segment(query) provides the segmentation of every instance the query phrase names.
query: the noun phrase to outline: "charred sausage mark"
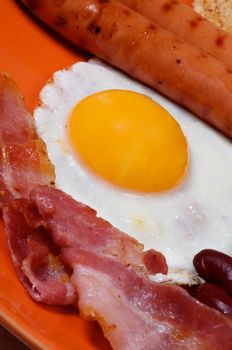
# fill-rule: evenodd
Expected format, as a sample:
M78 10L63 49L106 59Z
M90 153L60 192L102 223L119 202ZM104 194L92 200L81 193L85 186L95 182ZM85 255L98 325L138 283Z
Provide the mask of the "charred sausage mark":
M181 63L181 60L180 59L176 59L176 63L179 64Z
M166 3L162 6L162 10L166 12L170 11L177 3L177 2L176 0L172 0Z
M224 44L225 36L219 36L216 40L215 42L218 47L220 47Z
M200 21L201 23L204 19L200 17L198 17L195 19L190 21L189 23L192 28L196 28L200 23Z
M91 10L88 9L85 14L86 17L85 18L89 20L89 18L91 15L93 19L91 20L89 25L87 28L87 30L96 35L100 33L102 29L97 23L99 23L101 20L102 15L104 11L104 6L100 6L95 13L95 11ZM97 0L100 5L108 4L109 0Z
M147 28L148 32L150 30L155 30L158 28L153 24L149 24Z
M101 27L100 26L96 26L95 28L95 32L94 30L95 34L97 34L101 32Z
M228 68L226 68L226 72L230 74L232 74L232 69Z
M101 27L95 24L97 23L93 22L91 23L90 23L87 29L88 30L92 33L95 34L99 34L101 31Z
M172 6L168 3L167 3L163 5L162 9L165 11L170 11L171 7Z

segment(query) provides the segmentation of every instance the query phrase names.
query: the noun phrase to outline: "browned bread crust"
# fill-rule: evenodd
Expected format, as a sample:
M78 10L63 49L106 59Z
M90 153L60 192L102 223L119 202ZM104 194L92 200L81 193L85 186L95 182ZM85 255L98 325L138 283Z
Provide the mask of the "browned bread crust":
M211 21L221 28L228 32L232 33L232 1L230 0L194 0L193 5L195 10L199 13L204 17Z

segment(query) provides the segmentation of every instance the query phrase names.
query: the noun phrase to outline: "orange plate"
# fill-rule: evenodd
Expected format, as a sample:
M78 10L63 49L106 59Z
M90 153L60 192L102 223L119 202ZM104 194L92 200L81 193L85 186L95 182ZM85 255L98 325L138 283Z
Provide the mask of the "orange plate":
M17 278L7 248L2 222L0 221L0 312L0 321L11 331L34 349L53 350L110 350L109 346L97 324L81 320L76 311L70 308L56 308L43 306L34 302L27 294ZM41 88L54 71L62 68L84 58L74 49L60 40L32 19L26 11L15 0L0 0L0 71L7 71L11 73L23 92L28 107L31 111L38 101L38 95Z
M14 271L7 247L5 233L0 219L0 245L1 249L0 258L0 321L11 331L25 342L35 349L52 350L110 350L110 346L104 338L99 327L95 324L81 320L76 311L70 308L58 308L43 306L32 301L18 280ZM38 95L41 88L53 72L84 58L81 54L70 45L63 42L38 22L33 19L17 1L11 0L0 0L0 71L6 71L10 72L23 92L28 107L31 112L38 101ZM181 0L189 5L192 0Z

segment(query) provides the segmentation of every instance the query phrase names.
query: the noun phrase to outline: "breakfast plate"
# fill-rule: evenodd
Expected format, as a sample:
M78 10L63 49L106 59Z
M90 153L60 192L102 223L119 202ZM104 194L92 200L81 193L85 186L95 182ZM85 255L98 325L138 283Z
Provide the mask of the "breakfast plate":
M96 350L109 350L110 346L96 323L84 321L78 315L78 311L70 307L50 307L35 303L28 295L18 280L9 255L6 239L2 222L0 220L0 241L1 247L0 262L1 266L0 275L0 322L13 333L34 349L43 350L67 349ZM63 41L38 21L33 18L16 0L10 0L0 5L0 14L1 18L0 25L0 70L9 72L15 80L23 93L27 107L32 112L38 103L40 90L51 77L53 72L69 66L78 61L82 61L87 58L71 45ZM190 201L189 207L194 221L201 222L201 217L195 215L195 210ZM92 68L96 71L102 72L105 68L94 61ZM88 63L80 63L65 73L69 74L72 69L78 71L80 65L84 66ZM45 128L49 135L53 133L54 125ZM40 114L45 104L42 98L42 103L38 109ZM95 82L99 82L103 75L98 74ZM91 84L91 80L87 79L88 83L96 87L97 83ZM175 108L181 108L174 105L173 110L175 116ZM195 121L196 129L198 129L197 125L199 121ZM134 196L128 196L133 202ZM121 230L131 233L126 228ZM76 82L75 86L83 86ZM54 78L49 84L55 83ZM83 203L86 198L80 198ZM70 99L70 94L65 95ZM83 76L88 78L87 73ZM90 62L88 69L92 66ZM175 214L174 218L179 217ZM112 86L111 90L116 88ZM184 112L188 118L187 112ZM192 151L191 156L195 154Z
M32 301L18 280L13 267L8 251L2 222L0 220L0 244L1 248L0 261L0 322L13 333L34 349L61 350L67 349L98 350L110 350L109 346L97 324L81 320L76 311L70 308L58 308L42 306ZM32 20L15 0L0 1L0 70L11 73L24 95L27 106L31 112L38 102L38 95L41 88L54 71L70 65L79 60L84 59L83 55L53 36Z

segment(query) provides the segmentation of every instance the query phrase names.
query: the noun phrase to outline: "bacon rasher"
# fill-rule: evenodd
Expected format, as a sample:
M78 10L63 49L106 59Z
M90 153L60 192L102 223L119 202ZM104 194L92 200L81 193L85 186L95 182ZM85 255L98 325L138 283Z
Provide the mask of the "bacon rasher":
M141 260L141 248L138 243L114 228L102 219L97 217L95 211L75 201L71 197L56 189L41 185L32 191L30 198L44 221L38 220L38 225L44 225L55 243L60 247L63 260L73 271L71 280L78 294L78 304L82 317L99 322L105 334L115 350L152 350L157 349L174 350L178 349L205 350L228 350L232 348L232 321L221 314L217 311L202 304L192 297L182 288L174 285L157 283L150 280ZM24 214L29 218L30 209Z
M160 253L152 249L144 252L144 246L133 238L113 227L110 223L99 217L94 209L76 201L66 194L51 187L41 186L31 192L30 198L37 208L39 213L44 220L44 225L51 235L53 240L58 247L71 247L78 245L86 249L90 249L98 255L103 255L115 259L125 265L130 265L136 270L145 274L154 274L158 272L166 274L168 269L164 256ZM34 219L31 225L35 225L36 221ZM30 211L24 215L29 215ZM40 218L39 224L42 223Z
M0 118L1 122L0 126L0 144L22 144L33 139L37 138L35 131L32 117L26 109L21 92L19 90L16 84L9 74L2 73L0 76Z
M27 198L31 190L37 185L54 183L55 176L54 169L48 158L44 142L38 138L35 130L32 116L28 112L26 108L21 94L17 86L10 76L6 74L1 74L0 77L0 190L8 190L13 196L18 198L22 197Z
M34 230L29 227L24 217L18 209L24 207L24 198L28 198L31 191L34 187L40 184L53 184L55 178L54 169L48 158L44 142L38 138L35 130L32 116L27 111L21 94L17 86L10 76L6 74L0 74L0 208L2 211L9 248L15 268L20 279L30 295L36 300L44 303L53 304L72 304L76 299L76 294L72 285L70 282L69 273L63 264L60 259L59 252L49 237L41 228Z
M207 307L190 296L185 290L177 286L152 282L135 272L132 268L124 266L120 263L104 257L98 257L93 253L77 247L73 249L64 249L63 256L73 269L72 281L79 295L79 306L82 317L89 319L96 319L100 324L106 336L115 350L178 350L182 349L195 350L228 350L232 348L231 321L213 309Z

